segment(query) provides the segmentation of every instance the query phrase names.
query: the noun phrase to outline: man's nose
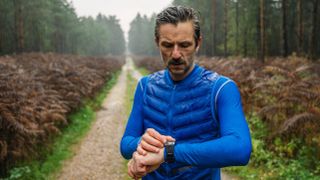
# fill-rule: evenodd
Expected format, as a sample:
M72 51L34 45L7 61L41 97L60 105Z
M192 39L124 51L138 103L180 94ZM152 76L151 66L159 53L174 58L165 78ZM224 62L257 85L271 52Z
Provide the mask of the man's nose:
M173 59L179 59L181 57L181 53L178 46L176 44L173 49L172 56Z

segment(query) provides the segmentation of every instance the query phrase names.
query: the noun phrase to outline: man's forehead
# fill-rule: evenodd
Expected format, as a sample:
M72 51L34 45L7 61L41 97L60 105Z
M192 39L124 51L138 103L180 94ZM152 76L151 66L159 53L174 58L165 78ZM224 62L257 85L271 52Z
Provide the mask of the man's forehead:
M169 24L169 23L161 25L159 29L159 38L166 40L178 39L183 40L183 39L187 40L191 40L192 39L194 34L194 30L191 22L181 22L183 23L173 24Z

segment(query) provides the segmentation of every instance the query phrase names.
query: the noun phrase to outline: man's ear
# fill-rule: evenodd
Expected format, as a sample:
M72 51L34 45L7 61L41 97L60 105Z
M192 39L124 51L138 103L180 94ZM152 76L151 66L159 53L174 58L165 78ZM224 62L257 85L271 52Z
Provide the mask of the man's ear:
M197 53L201 45L202 41L202 37L201 34L198 40L198 43L196 44L198 44L196 48L196 51Z

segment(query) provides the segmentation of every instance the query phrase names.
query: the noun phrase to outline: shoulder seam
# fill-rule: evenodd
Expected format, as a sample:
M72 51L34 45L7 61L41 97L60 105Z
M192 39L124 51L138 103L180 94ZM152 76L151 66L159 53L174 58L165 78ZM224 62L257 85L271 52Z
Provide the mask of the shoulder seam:
M227 83L232 82L233 82L233 81L229 79L221 85L217 91L217 93L215 95L215 112L217 112L217 103L219 94L222 89Z
M143 87L142 82L142 81L140 81L139 83L142 93L144 89Z

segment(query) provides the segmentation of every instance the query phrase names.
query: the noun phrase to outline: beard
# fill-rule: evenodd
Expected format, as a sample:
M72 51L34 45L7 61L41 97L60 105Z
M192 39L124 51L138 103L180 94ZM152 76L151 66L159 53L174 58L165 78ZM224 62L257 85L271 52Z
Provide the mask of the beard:
M177 59L170 59L168 62L168 66L173 65L179 65L186 64L186 62L181 58Z
M191 69L193 69L194 65L194 56L191 56L189 57L190 59L179 58L179 59L170 58L166 60L164 58L162 53L160 53L160 56L163 62L165 62L165 65L168 70L170 73L173 79L177 79L182 80L186 75L190 73Z
M187 72L191 71L190 70L193 66L193 61L188 63L190 63L191 64L186 63L188 62L183 59L181 58L177 59L169 59L167 65L168 70L172 73L171 74L175 75L179 77L180 76L184 76Z

